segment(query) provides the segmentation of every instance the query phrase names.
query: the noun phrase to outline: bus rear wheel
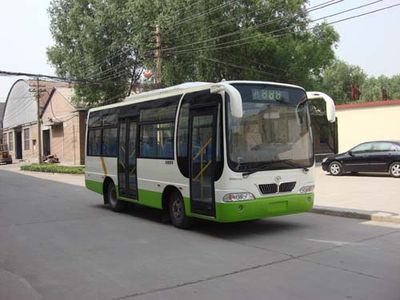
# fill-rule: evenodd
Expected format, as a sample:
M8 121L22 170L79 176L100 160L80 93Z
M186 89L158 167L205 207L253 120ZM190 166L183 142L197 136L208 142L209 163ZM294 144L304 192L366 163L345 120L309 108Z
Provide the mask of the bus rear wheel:
M183 229L187 229L191 227L192 223L190 218L186 216L184 202L181 194L177 191L172 191L169 198L168 206L169 210L169 214L171 222L175 227Z
M110 180L107 184L106 188L105 197L105 202L106 204L112 211L119 212L123 211L125 208L125 203L118 199L117 196L116 189L114 183Z

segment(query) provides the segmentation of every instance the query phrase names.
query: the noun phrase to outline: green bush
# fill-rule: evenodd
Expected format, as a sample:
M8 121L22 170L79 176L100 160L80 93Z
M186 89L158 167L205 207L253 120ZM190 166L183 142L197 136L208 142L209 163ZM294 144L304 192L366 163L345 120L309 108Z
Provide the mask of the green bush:
M84 167L82 166L66 166L55 164L40 164L34 163L36 164L33 164L21 166L21 170L28 171L42 172L53 173L77 174L84 174Z

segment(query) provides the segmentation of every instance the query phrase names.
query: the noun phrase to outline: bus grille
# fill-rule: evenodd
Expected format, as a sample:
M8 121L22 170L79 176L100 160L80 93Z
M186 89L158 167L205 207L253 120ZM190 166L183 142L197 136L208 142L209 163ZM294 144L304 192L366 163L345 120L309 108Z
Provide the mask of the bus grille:
M291 192L294 188L296 184L296 182L288 182L280 184L279 188L279 192Z
M286 183L281 183L279 186L276 184L275 183L271 184L263 184L259 185L259 188L262 194L271 194L278 193L291 192L294 188L296 184L296 182L284 182Z
M277 193L278 189L278 188L277 184L262 184L260 185L259 186L260 190L262 194L268 194Z

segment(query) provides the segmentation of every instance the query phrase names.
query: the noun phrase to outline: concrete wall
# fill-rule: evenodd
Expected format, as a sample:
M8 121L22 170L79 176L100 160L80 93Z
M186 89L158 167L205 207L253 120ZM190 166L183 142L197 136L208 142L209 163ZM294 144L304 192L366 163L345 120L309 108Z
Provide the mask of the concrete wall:
M380 140L396 140L400 141L400 100L392 100L390 101L368 102L367 103L339 105L335 108L337 109L338 130L339 152L344 152L360 143L367 141Z
M56 89L51 96L51 98L44 111L42 119L45 127L50 129L50 154L55 155L59 158L60 162L64 164L72 164L76 165L83 164L84 159L84 155L82 144L82 139L85 139L81 135L84 131L85 121L80 119L86 115L76 110L67 97L62 93L66 93L65 89L60 92Z
M16 152L18 141L17 142L18 137L17 132L21 132L20 140L21 144L22 152L22 160L28 162L38 162L38 152L37 129L37 124L29 124L18 127L10 129L4 130L3 134L7 134L7 144L9 147L9 151L12 157L12 161L20 161L16 157ZM29 149L26 149L24 143L24 129L29 129ZM9 139L9 134L11 131L13 138L13 142L12 149L10 148Z

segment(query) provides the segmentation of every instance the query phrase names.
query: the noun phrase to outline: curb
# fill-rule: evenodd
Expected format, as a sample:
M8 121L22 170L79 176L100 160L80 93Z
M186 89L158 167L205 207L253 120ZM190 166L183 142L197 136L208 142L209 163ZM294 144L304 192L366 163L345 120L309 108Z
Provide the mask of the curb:
M340 208L334 207L318 206L314 206L310 212L320 214L326 215L343 217L367 220L384 222L388 222L400 224L400 215L393 213L389 212L373 211L368 211L352 209Z

